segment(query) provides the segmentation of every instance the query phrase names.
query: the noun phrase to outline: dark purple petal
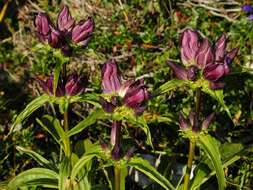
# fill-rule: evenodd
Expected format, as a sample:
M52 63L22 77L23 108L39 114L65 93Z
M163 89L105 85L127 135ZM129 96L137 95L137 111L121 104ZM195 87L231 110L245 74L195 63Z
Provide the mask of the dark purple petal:
M183 61L184 65L190 65L194 63L195 61L195 57L199 47L199 40L200 36L198 32L194 30L190 29L185 29L187 30L184 30L180 37L181 55L182 63Z
M204 38L202 42L200 42L200 45L196 55L196 59L198 68L202 68L201 69L205 68L206 65L212 63L214 59L213 51L212 48L211 44L208 40L207 38Z
M84 89L82 85L82 78L77 75L78 74L74 74L69 77L65 86L65 91L66 95L73 96L83 92Z
M215 90L216 90L224 88L225 84L226 83L219 82L215 82L209 81L209 85L210 89Z
M227 40L225 34L222 34L219 38L214 45L215 57L215 61L221 62L220 61L224 60L225 53L227 42Z
M185 130L189 128L189 124L188 120L186 120L181 112L179 112L179 125L181 130Z
M202 128L203 130L207 130L207 128L208 128L210 123L214 116L214 113L211 114L204 120L202 124Z
M247 4L246 4L242 6L242 10L247 13L252 13L253 11L253 7L251 5Z
M72 42L82 46L86 45L88 40L89 40L94 29L94 23L92 19L93 18L89 18L85 21L81 21L77 24L74 27L72 31Z
M229 64L231 64L234 58L237 54L239 50L239 48L235 48L233 49L229 52L226 53L225 58L225 62Z
M58 29L63 32L66 33L70 33L75 23L75 22L71 15L69 11L69 9L65 4L64 6L58 15L57 24Z
M113 93L118 92L121 86L121 81L120 72L117 63L114 61L116 60L109 60L103 65L102 72L102 88L104 93Z
M196 116L195 112L191 110L189 114L189 119L191 126L194 126L196 118Z
M189 68L188 66L187 72L187 76L188 80L195 80L196 78L197 71L198 69L194 66L190 66Z
M62 43L61 39L61 35L60 32L51 25L50 26L50 31L51 29L50 35L47 39L48 44L52 47L55 48L56 48L60 47Z
M118 161L120 158L120 146L116 145L118 146L114 146L112 152L112 154L111 155L113 160Z
M54 77L52 74L50 77L45 80L47 81L45 81L38 79L37 80L37 81L42 88L44 92L51 96L54 95L53 89L53 85ZM56 94L57 97L64 96L65 93L64 90L62 82L59 80L57 87Z
M101 105L106 112L111 113L113 112L116 107L116 105L112 104L114 103L109 102L102 98L100 98L100 101Z
M186 69L179 65L173 63L169 61L167 62L170 67L173 71L177 78L183 80L188 80L188 71Z
M208 65L204 70L204 73L205 79L212 81L214 81L214 82L218 80L225 75L225 72L227 68L227 67L223 65L225 64L210 64L212 65Z
M52 23L51 22L49 18L46 14L42 13L38 13L40 14L36 15L34 23L37 31L39 34L44 36L48 35L50 31L50 27L48 26Z
M148 99L149 98L149 94L143 80L137 80L131 85L129 87L123 99L124 104L129 107L135 109L140 109L136 111L139 112L141 108L141 112L142 111L142 107Z

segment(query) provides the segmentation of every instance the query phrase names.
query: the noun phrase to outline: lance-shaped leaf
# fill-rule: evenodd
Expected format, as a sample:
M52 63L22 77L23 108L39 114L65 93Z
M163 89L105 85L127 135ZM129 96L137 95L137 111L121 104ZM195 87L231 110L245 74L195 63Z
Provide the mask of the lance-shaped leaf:
M173 79L169 81L160 86L153 94L154 96L162 94L168 92L172 90L175 90L177 88L186 86L191 83L191 81L183 80L175 79Z
M155 168L146 160L142 158L138 157L132 157L127 163L127 165L133 167L137 170L148 176L151 180L153 180L163 187L164 189L169 190L173 190L175 189L173 185L162 175L158 172L156 168Z
M76 134L80 132L89 126L93 124L98 120L103 119L110 118L110 115L106 113L101 109L96 109L98 110L95 110L82 121L79 123L74 127L70 130L68 131L67 136L69 137Z
M38 97L28 104L24 110L18 115L10 130L9 134L12 133L12 132L18 124L20 124L35 111L42 106L47 102L51 99L50 98L49 96L44 94L44 95Z
M9 182L8 187L8 189L13 190L17 190L23 186L29 187L30 186L36 186L48 188L52 188L57 189L58 185L58 183L59 175L55 172L51 170L43 168L34 168L25 171L21 173Z
M49 169L51 169L55 171L57 170L57 167L55 166L48 160L39 154L31 150L27 149L23 147L18 146L15 148L19 151L28 155L32 158L40 165Z
M221 159L221 155L218 148L217 144L213 138L209 135L204 133L200 133L198 137L198 139L197 143L204 151L209 157L213 164L216 174L219 187L219 190L224 190L226 186L226 181L224 173Z

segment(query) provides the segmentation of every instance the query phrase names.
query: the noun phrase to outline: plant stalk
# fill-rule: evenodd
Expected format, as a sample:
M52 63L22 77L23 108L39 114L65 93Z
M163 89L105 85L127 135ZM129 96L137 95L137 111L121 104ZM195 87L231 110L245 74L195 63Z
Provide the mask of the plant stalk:
M68 109L66 109L63 116L64 116L63 125L64 125L64 129L65 133L67 133L69 129L68 120ZM70 141L68 137L66 140L65 149L65 153L67 157L70 157L71 156L71 152Z
M114 168L114 176L115 190L120 190L120 181L121 175L120 177L121 173L121 170L119 166L115 165Z
M194 160L195 148L195 143L196 145L195 141L190 141L189 154L187 165L186 172L184 179L184 183L183 188L184 186L183 190L188 190L189 188L190 176L192 168L193 158Z
M189 151L189 155L187 165L186 173L184 179L183 190L188 190L189 188L190 176L195 153L195 146L196 144L195 139L190 139ZM201 102L201 89L198 88L196 91L196 105L195 112L194 123L192 127L192 130L196 132L198 132L200 130L199 125L199 118Z

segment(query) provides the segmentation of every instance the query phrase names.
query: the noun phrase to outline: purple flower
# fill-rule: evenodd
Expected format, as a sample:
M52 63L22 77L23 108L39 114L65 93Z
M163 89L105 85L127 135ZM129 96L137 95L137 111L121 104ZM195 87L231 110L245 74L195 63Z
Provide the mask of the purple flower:
M130 108L134 109L136 115L137 115L141 114L144 110L145 109L144 105L147 100L148 100L149 96L146 85L144 85L144 81L142 80L136 80L138 81L130 80L123 83L122 84L120 72L117 63L113 60L109 60L103 65L102 72L102 87L103 91L104 92L102 93L116 95L111 98L110 102L104 99L101 100L101 103L105 111L109 112L113 112L113 111L120 103L119 99L116 97L121 97L123 101L122 102L124 105Z
M102 85L103 93L116 93L120 90L121 86L121 78L119 69L117 63L114 61L116 60L109 60L103 65L102 72Z
M223 33L213 45L209 42L207 38L202 38L198 32L190 29L186 29L181 36L181 57L182 61L187 67L185 68L179 65L177 65L169 61L168 64L178 78L182 80L195 80L197 75L198 70L201 70L201 73L203 73L205 79L209 81L210 87L212 89L218 89L223 88L225 84L219 80L230 72L230 66L232 62L238 51L238 48L235 48L230 51L226 50L227 45L227 41L226 37Z
M250 14L248 17L249 20L253 21L253 14Z
M38 78L36 79L40 86L42 87L43 91L49 95L53 96L54 94L53 89L53 85L54 77L52 74L50 77L45 80L45 81ZM56 91L56 94L55 94L57 97L64 96L65 92L64 91L64 87L63 83L59 80Z
M69 96L74 96L83 92L84 90L84 88L82 84L83 80L84 79L80 77L79 78L77 74L74 74L70 76L69 77L66 83L65 88L65 94Z
M92 19L93 18L89 18L85 21L83 20L79 22L79 23L75 25L72 31L72 37L71 35L72 41L72 42L81 46L86 46L91 37L91 35L94 29L94 23Z
M126 106L131 108L135 110L136 115L140 115L144 110L145 109L144 104L149 98L149 93L148 93L146 85L144 85L144 80L137 80L130 85L126 91L126 93L123 99L123 101Z
M210 123L212 120L214 116L214 113L211 114L207 116L207 117L202 123L201 129L200 128L198 122L197 120L196 122L196 114L192 111L191 111L188 117L189 118L185 118L182 113L183 112L179 112L179 125L181 130L184 131L190 128L191 128L192 131L196 133L200 132L200 130L207 130L208 126L209 128Z
M180 41L181 57L182 61L185 66L189 66L190 65L195 64L195 59L197 52L199 48L199 33L196 31L191 29L188 29L184 30L180 37Z
M57 24L57 26L58 30L67 34L71 33L72 29L73 28L75 24L75 20L72 17L69 11L69 9L65 4L64 6L58 15Z
M56 48L60 48L63 54L67 56L70 56L72 52L70 41L75 44L82 46L86 46L91 37L94 27L93 19L89 18L85 21L81 21L77 24L75 24L75 21L70 14L69 9L65 4L58 15L56 26L52 23L47 15L43 13L39 13L35 18L35 22L34 22L37 32L38 37L41 42L48 43L51 47Z
M77 76L79 75L75 74L69 76L65 85L65 87L63 81L60 79L59 79L56 91L56 96L58 97L66 95L69 96L74 96L78 94L83 92L84 88L82 84L82 80L83 78ZM50 77L45 80L45 81L38 78L37 77L37 81L42 88L44 92L52 96L54 95L53 89L53 85L54 77L52 74Z
M242 6L242 10L247 13L252 13L253 11L253 7L251 5L247 4L246 4Z

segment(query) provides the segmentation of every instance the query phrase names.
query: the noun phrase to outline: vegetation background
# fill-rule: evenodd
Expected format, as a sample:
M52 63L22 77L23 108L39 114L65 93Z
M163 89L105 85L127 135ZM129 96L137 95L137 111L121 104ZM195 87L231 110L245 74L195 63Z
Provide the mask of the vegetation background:
M232 116L232 121L223 108L207 95L203 97L203 103L201 107L204 116L214 111L216 120L210 126L212 136L216 137L226 148L225 155L236 150L240 158L226 169L227 189L253 189L253 56L253 23L241 9L242 4L253 2L249 1L188 0L93 0L9 0L8 6L0 21L0 181L8 180L17 174L36 165L34 161L16 150L16 146L29 147L44 156L53 160L57 157L55 144L47 133L41 129L35 121L35 118L50 110L46 107L40 109L33 114L25 124L18 127L10 138L5 138L17 114L24 109L25 105L42 92L34 79L39 76L42 78L49 75L54 62L52 52L39 43L36 37L33 23L35 14L40 11L48 12L54 19L64 3L68 5L73 17L80 19L92 16L95 22L95 30L92 38L87 48L78 50L78 56L72 58L70 67L72 72L76 72L87 77L86 87L88 91L100 92L101 78L100 70L101 66L107 59L112 58L116 59L125 77L144 77L150 90L158 88L162 84L173 78L173 74L166 63L168 59L180 62L179 35L182 30L187 27L196 28L213 41L223 33L227 33L230 47L239 47L239 54L233 62L232 71L226 79L226 86L224 90L224 98ZM178 172L177 166L184 165L187 161L188 147L186 141L178 135L178 111L188 112L194 105L192 90L178 89L149 100L148 109L144 114L146 118L150 120L149 126L152 134L152 138L156 152L145 146L145 135L135 130L130 130L131 135L135 140L137 151L142 154L152 155L163 160L158 169L165 176L171 176L168 171ZM85 139L96 142L100 136L108 136L111 127L106 123L100 122L81 133L72 140L76 142ZM70 114L73 122L77 122L89 114L90 107L86 103L75 105ZM142 185L130 181L132 189L145 189ZM212 183L217 183L214 176L208 186L202 189L212 189ZM2 11L6 1L1 1L0 6ZM172 180L177 180L175 174ZM99 175L95 180L100 181Z

